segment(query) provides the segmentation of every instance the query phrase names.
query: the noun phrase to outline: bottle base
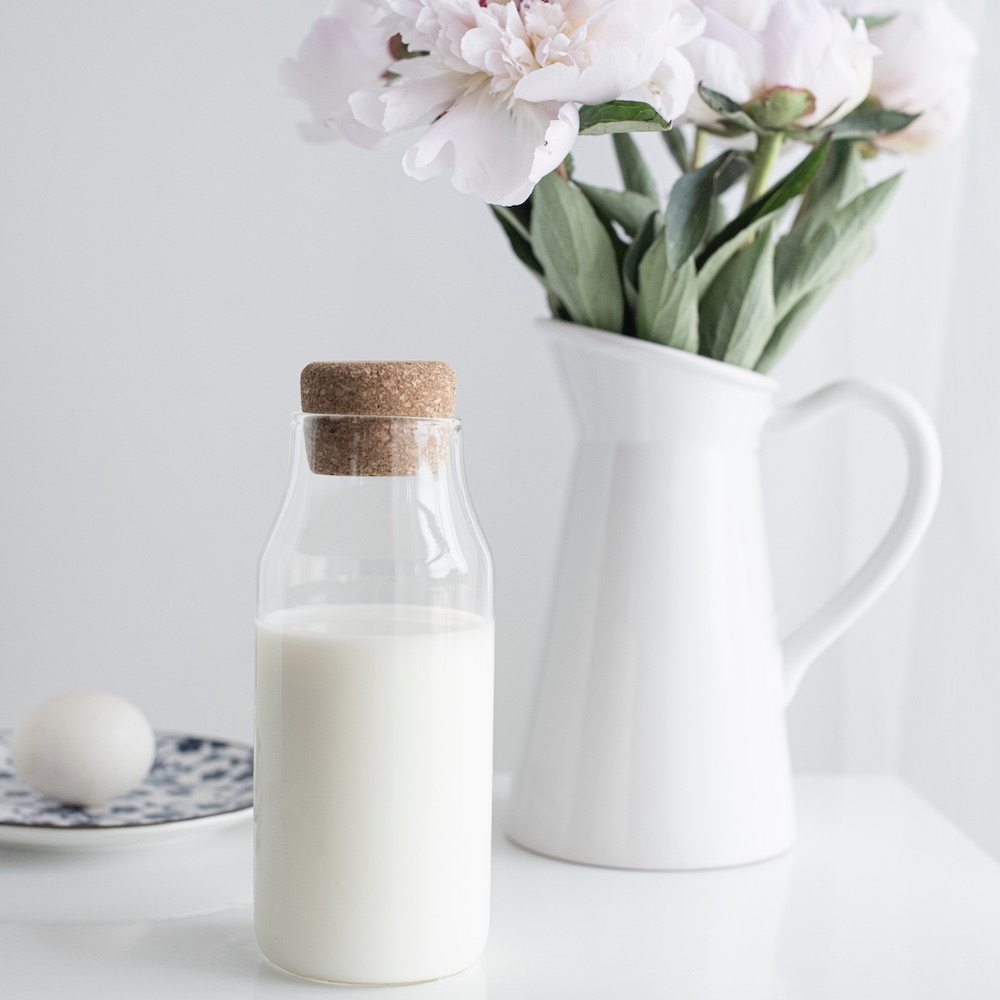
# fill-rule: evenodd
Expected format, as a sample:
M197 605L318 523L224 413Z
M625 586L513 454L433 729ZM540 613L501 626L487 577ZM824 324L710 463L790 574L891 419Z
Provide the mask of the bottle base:
M478 959L470 964L452 972L437 976L396 981L366 981L362 982L343 979L326 979L296 973L282 967L263 955L264 960L271 969L287 978L319 985L356 988L360 990L378 988L411 986L435 982L456 977L474 967Z

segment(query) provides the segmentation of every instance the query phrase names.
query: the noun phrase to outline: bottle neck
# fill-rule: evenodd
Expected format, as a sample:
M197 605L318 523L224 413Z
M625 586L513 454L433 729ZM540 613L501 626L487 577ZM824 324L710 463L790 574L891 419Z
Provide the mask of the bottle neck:
M450 608L492 618L489 557L465 487L458 421L408 418L362 418L297 414L293 420L291 465L285 499L260 563L259 614L308 605L393 604Z
M301 422L302 436L309 468L314 474L330 476L410 477L436 472L447 465L450 450L459 426L457 420L354 415L300 414L297 423Z

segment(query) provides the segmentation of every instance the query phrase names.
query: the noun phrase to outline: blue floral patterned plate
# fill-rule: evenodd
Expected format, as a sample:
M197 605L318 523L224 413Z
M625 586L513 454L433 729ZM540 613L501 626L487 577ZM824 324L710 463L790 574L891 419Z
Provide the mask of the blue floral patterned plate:
M99 807L85 808L64 805L31 789L14 774L9 752L10 733L0 733L0 843L62 848L75 850L137 845L245 820L252 807L252 748L242 743L182 734L156 733L156 758L148 776L139 786Z

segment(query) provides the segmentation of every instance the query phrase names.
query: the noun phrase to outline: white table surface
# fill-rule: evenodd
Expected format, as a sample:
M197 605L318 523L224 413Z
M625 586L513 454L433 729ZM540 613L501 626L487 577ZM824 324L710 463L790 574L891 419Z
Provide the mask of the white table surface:
M153 847L104 855L64 855L14 848L0 848L0 996L14 998L124 998L186 1000L351 995L371 1000L613 1000L998 1000L1000 996L1000 867L899 780L891 776L801 776L796 783L800 832L795 852L774 861L715 873L643 873L592 868L542 858L511 845L502 834L509 781L497 779L492 932L482 963L456 978L422 986L365 989L316 986L286 978L268 968L257 952L251 925L251 824Z

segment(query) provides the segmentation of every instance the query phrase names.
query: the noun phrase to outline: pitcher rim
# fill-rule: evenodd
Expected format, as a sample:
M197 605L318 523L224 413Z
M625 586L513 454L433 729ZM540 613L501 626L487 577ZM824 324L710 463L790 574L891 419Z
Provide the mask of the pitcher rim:
M778 389L778 382L770 376L738 366L679 349L550 317L539 317L537 321L551 337L569 340L588 339L596 348L633 359L632 354L645 352L652 361L688 367L691 371L722 378L762 392L773 393Z

